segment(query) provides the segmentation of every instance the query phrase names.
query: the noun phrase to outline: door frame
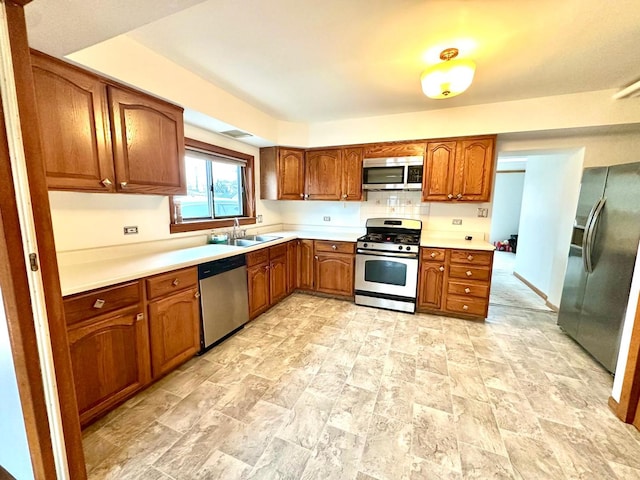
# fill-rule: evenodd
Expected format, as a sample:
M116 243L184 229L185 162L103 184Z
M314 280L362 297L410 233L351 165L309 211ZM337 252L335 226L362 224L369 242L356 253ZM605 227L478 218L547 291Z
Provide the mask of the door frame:
M0 47L2 51L2 69L8 81L2 85L3 120L0 137L0 171L8 183L0 190L0 246L5 247L0 258L0 278L7 315L7 322L34 473L37 479L62 478L87 479L65 321L44 165L41 148L34 86L24 11L27 0L0 0Z

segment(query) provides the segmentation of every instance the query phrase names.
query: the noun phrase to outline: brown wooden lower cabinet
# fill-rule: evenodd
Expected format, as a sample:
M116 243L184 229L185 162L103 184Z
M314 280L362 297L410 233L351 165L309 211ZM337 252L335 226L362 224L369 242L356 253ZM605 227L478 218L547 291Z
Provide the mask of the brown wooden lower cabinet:
M314 248L315 257L314 274L314 285L316 291L335 295L348 296L354 296L354 286L355 244L351 242L341 242L315 241Z
M268 309L270 305L269 296L269 289L270 283L269 281L268 262L264 262L247 268L248 284L249 312L249 317L254 318Z
M288 267L288 244L281 244L271 247L251 252L246 255L247 263L249 302L249 317L254 318L287 296L289 272Z
M298 286L298 240L293 240L287 243L287 293L289 294L295 290Z
M129 397L149 383L151 379L148 321L143 309L141 282L131 282L121 287L98 290L65 298L65 311L70 313L68 322L78 317L78 306L86 305L81 316L82 320L73 322L67 329L75 387L81 424L85 426L93 420ZM111 305L119 305L114 311ZM108 313L102 313L103 307Z
M299 289L306 290L314 290L314 240L300 239L298 245L298 278L297 285Z
M472 319L481 319L486 318L488 311L493 256L493 252L472 250L421 248L421 258L417 307L418 311L446 314Z

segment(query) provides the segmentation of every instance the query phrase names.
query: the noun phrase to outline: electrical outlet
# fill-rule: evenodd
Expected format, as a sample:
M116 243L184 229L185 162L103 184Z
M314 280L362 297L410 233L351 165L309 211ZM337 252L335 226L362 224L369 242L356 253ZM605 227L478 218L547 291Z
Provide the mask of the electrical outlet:
M124 229L124 234L127 235L134 234L138 234L138 227L136 226L125 226Z
M481 217L485 218L488 217L488 208L478 208L477 211L477 217Z
M455 225L462 225L462 219L452 219L452 224Z
M257 223L262 223L263 221L263 217L260 213L260 215L257 215L256 220Z
M329 222L331 219L331 217L329 216L324 216L323 219L325 222Z

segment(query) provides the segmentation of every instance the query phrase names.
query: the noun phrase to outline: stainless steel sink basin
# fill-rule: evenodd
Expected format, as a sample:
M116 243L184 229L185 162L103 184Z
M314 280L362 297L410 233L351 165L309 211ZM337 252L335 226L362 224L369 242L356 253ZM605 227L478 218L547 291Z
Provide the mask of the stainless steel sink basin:
M249 235L244 237L235 239L229 239L227 242L228 245L243 247L248 247L256 245L262 243L279 239L280 237L276 236L258 235Z

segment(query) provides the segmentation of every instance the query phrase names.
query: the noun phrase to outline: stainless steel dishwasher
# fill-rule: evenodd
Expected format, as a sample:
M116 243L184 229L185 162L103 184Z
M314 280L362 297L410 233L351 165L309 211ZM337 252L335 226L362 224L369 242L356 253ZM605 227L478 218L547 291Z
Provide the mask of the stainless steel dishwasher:
M249 320L246 259L244 255L235 256L202 264L198 266L200 290L202 332L201 337L201 352L205 351L216 342L243 326Z

